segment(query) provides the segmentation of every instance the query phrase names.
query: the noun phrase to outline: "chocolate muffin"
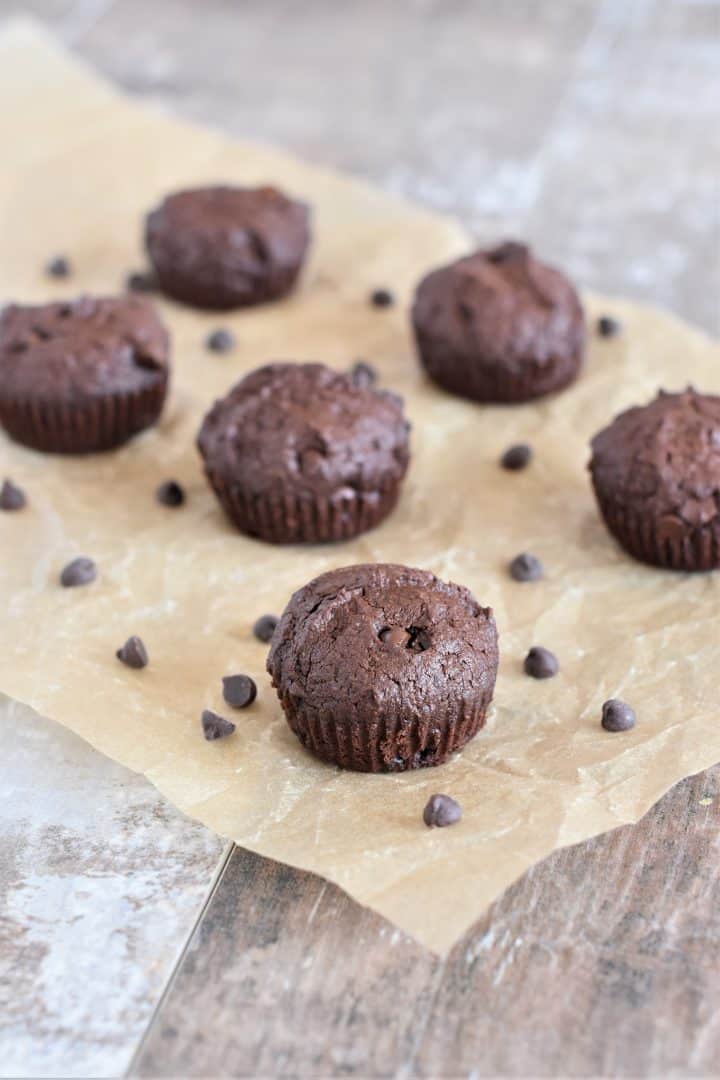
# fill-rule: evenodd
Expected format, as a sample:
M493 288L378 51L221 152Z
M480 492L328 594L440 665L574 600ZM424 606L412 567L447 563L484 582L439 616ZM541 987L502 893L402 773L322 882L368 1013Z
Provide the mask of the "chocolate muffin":
M34 306L10 305L0 315L0 422L12 439L44 452L87 453L115 448L157 421L165 399L169 376L169 338L149 301L139 297L98 298L85 296L73 301Z
M720 397L701 394L690 388L681 393L661 392L650 404L625 410L592 440L592 456L589 467L599 507L608 528L626 551L639 560L662 567L688 571L702 571L720 568Z
M399 771L441 764L470 740L483 724L493 694L498 662L497 634L492 610L480 606L466 588L443 582L429 572L397 565L357 565L324 573L292 596L273 637L267 665L291 729L305 746L324 761L364 772Z
M575 289L562 273L536 260L524 244L505 243L493 249L476 253L429 273L419 284L411 313L421 363L435 383L460 396L487 403L515 403L528 401L567 386L577 375L582 363L585 335L584 313Z
M276 543L319 542L349 539L379 524L395 506L409 459L408 438L409 426L404 418L402 400L392 393L357 384L349 374L337 373L320 364L273 363L256 370L237 383L206 415L197 440L209 480L228 516L242 532Z
M307 206L286 196L272 187L261 187L256 189L215 186L183 191L170 195L146 219L146 244L160 288L169 296L195 307L222 310L257 304L283 297L294 287L309 243L309 212Z

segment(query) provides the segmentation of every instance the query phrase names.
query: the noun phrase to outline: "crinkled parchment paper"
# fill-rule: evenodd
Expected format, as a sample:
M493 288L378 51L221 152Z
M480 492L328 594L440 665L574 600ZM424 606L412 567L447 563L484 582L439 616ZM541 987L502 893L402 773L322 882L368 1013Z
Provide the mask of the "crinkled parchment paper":
M667 315L621 302L588 298L589 314L608 310L624 322L619 340L591 342L587 369L574 389L526 408L484 408L446 396L421 378L407 329L407 302L420 272L465 250L467 240L453 223L269 149L240 143L160 117L120 97L25 28L0 40L1 295L31 302L84 290L113 291L140 261L141 215L168 189L204 181L274 182L314 204L317 230L313 258L300 290L291 301L218 319L162 302L175 344L173 397L160 428L114 454L80 460L44 457L0 439L0 472L26 487L31 505L24 513L0 515L0 690L72 729L108 755L143 773L181 809L247 848L324 875L438 952L449 947L511 881L552 850L638 818L675 781L720 759L718 688L720 575L686 576L647 569L622 555L596 514L586 469L588 437L621 408L650 398L659 386L720 391L719 354L704 336ZM294 588L330 567L369 560L413 563L468 586L497 612L502 663L489 725L462 754L443 768L391 777L343 774L310 758L290 734L263 669L266 651L249 630L258 614L280 611ZM361 356L379 366L384 384L404 393L414 426L414 457L400 508L384 526L351 544L320 548L273 548L231 532L202 477L193 437L206 407L240 375L270 358L317 359L342 369ZM221 708L220 677L236 670L251 673L259 684L258 702L235 718L237 735L208 745L198 720L203 707ZM451 830L427 830L420 821L423 804L438 789L461 800L465 819ZM600 705L610 695L629 699L640 717L634 732L612 736L599 729ZM56 580L63 563L81 553L97 559L101 578L88 589L62 590ZM534 643L558 653L562 673L544 683L523 676L521 659ZM507 579L506 562L521 549L537 553L547 570L539 584L519 585ZM151 654L151 667L139 673L120 666L113 653L129 634L141 634ZM513 476L497 467L500 451L517 439L536 448L535 464ZM177 511L156 506L153 489L169 476L188 487L188 504ZM229 324L240 343L232 354L213 355L202 347L208 329ZM68 252L77 271L68 283L43 278L42 265L55 252ZM396 290L401 302L392 310L374 310L365 302L369 289L382 284Z

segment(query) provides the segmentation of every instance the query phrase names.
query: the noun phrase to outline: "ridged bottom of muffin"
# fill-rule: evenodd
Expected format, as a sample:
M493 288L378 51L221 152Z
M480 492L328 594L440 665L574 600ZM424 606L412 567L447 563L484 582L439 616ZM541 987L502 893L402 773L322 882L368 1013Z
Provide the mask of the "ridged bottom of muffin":
M50 401L18 400L0 397L0 424L12 439L34 449L47 453L70 454L85 454L110 450L118 447L143 430L153 425L161 414L167 391L168 380L165 374L159 375L156 382L139 390L126 393L115 393L70 404Z
M248 535L276 544L336 542L353 538L373 528L386 518L398 503L403 478L388 478L382 490L373 492L360 492L345 490L342 494L329 497L312 496L247 494L235 485L228 484L219 472L206 467L206 475L225 512L238 529Z
M288 724L305 748L322 760L349 770L364 772L396 772L436 766L444 763L471 740L483 726L492 696L492 691L469 702L449 703L445 708L434 711L431 718L411 718L386 715L368 718L360 713L338 715L332 708L316 709L294 696L281 690L274 681Z
M207 282L176 267L154 263L155 276L160 290L167 296L189 306L204 310L229 310L262 304L280 299L292 291L296 284L301 266L269 270L262 276L237 277L236 284L230 280Z
M430 378L437 384L453 394L487 404L518 404L560 391L573 382L581 369L583 357L582 349L564 356L552 357L541 363L528 358L521 371L512 371L493 361L485 361L481 356L470 359L452 352L421 333L415 333L421 362Z
M639 561L667 569L690 572L702 572L720 568L720 516L702 526L695 526L677 519L662 521L645 514L631 510L606 497L595 488L595 492L600 511L608 529L625 551Z

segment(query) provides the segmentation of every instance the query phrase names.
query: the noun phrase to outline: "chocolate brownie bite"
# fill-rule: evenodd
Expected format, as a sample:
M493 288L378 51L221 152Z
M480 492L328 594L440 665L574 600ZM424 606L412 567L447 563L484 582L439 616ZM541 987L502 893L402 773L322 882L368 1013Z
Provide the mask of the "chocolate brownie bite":
M404 417L402 400L394 394L357 384L349 374L335 372L320 364L273 363L256 370L237 383L206 415L198 437L198 447L204 460L207 477L225 511L241 532L275 543L310 543L350 539L380 523L395 507L409 460L408 424Z
M169 377L169 336L148 300L138 297L99 298L84 296L74 301L33 306L10 305L0 316L0 423L14 440L44 452L79 454L113 449L156 422L163 408Z
M181 191L170 195L147 216L145 237L147 248L160 289L170 297L199 308L222 310L263 303L284 296L294 287L310 241L309 210L305 204L290 198L272 187L247 188L216 186Z
M703 395L690 388L681 393L661 392L650 404L625 410L592 440L592 457L589 466L597 502L608 529L627 552L638 560L665 568L688 571L705 571L720 568L720 396Z
M342 767L365 772L398 771L441 764L470 740L483 724L493 694L498 662L497 632L491 609L481 607L466 588L443 582L429 572L397 565L374 564L353 566L324 573L293 595L274 634L267 665L290 727L304 745L318 757Z
M477 252L431 272L419 283L411 315L421 363L433 381L453 393L478 401L492 403L521 403L561 389L574 380L582 364L585 336L585 322L581 302L573 286L562 273L538 261L526 245L508 242L495 248Z

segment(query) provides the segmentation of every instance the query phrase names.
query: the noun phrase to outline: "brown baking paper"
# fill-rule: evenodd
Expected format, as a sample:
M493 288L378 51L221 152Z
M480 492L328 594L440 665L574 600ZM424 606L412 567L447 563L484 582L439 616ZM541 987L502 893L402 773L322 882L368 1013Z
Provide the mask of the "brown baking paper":
M525 408L484 408L445 395L421 377L406 324L411 289L424 269L465 251L467 240L454 223L277 152L181 124L132 105L22 26L0 41L2 246L0 294L29 302L116 288L139 263L142 214L167 190L204 181L275 182L314 206L316 236L312 260L298 293L286 302L220 318L161 303L173 337L175 374L171 401L160 426L117 453L75 460L41 456L0 439L0 471L26 488L31 505L22 513L0 515L2 618L0 630L0 689L72 729L105 753L146 775L176 806L247 848L323 875L439 953L446 950L514 878L554 849L639 818L670 784L720 759L717 676L720 575L688 576L649 569L622 555L598 519L586 471L588 437L624 406L648 400L659 386L720 391L718 351L703 335L665 314L623 302L587 297L589 316L608 311L623 322L618 340L591 339L586 371L572 390ZM402 775L344 774L309 757L289 731L263 668L267 649L250 634L256 616L281 610L293 590L327 568L376 559L414 564L466 585L495 610L501 641L501 668L487 728L456 759L441 768ZM344 368L361 356L379 367L383 384L404 394L413 424L413 460L400 506L382 528L341 546L276 548L235 534L224 519L202 476L193 438L208 404L244 373L272 358L309 359ZM248 672L259 682L258 702L235 715L237 734L212 745L202 739L199 713L207 706L223 711L220 679L231 672ZM430 793L448 792L463 804L464 820L451 830L426 830L420 815ZM600 703L615 695L632 702L640 722L631 733L610 736L599 727ZM57 583L61 566L80 553L98 561L100 579L87 589L63 590ZM522 657L536 643L556 651L562 668L557 678L538 683L522 674ZM522 549L536 553L547 567L544 581L524 586L508 579L507 560ZM498 455L513 441L530 441L537 457L527 472L509 475L497 466ZM144 672L125 669L114 652L131 633L143 636L152 660ZM153 489L168 476L187 486L188 504L174 511L156 505ZM212 355L202 347L206 332L221 323L235 331L239 344L232 354ZM47 257L66 251L76 270L71 282L54 283L41 273ZM366 297L374 286L391 286L400 301L394 309L372 309Z

